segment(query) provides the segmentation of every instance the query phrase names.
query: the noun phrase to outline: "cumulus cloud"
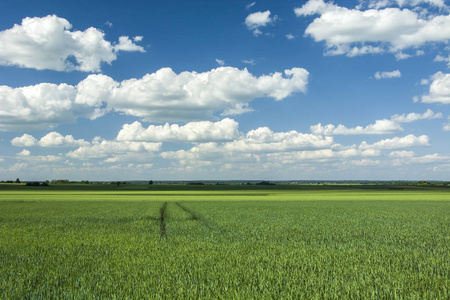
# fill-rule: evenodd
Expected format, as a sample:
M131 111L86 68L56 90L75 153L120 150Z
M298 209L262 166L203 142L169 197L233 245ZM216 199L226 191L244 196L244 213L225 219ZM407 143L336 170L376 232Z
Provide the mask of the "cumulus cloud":
M29 147L33 146L50 147L69 147L86 146L90 143L82 139L75 140L72 135L68 135L64 136L57 132L51 132L42 137L39 141L31 135L27 134L22 135L21 137L17 137L11 140L11 145L19 147Z
M104 75L90 75L80 84L84 88L81 95L76 100L80 103L86 102L98 105L101 101L106 102L109 108L134 116L140 117L146 121L158 122L203 120L212 118L214 113L234 109L243 113L248 111L246 104L256 98L265 97L271 97L278 101L283 99L295 92L305 92L309 74L305 69L299 68L284 71L284 75L278 72L268 75L256 77L249 73L247 69L241 70L231 67L220 67L204 73L190 72L184 72L177 74L169 68L164 68L138 79L125 80L119 83Z
M450 74L448 73L438 72L432 76L428 94L421 96L422 102L429 103L437 103L450 104Z
M225 158L227 162L234 161L245 161L254 160L258 163L260 159L259 155L270 155L271 153L290 152L302 149L306 150L313 149L319 149L333 146L333 138L300 133L296 131L282 132L274 132L265 126L257 129L249 131L246 135L243 134L238 138L232 141L220 143L214 142L202 143L195 146L188 150L168 151L159 154L166 159L178 159L183 164L196 162L215 161L219 161Z
M424 135L417 137L411 134L404 137L397 137L390 139L385 139L380 141L373 144L369 144L364 141L360 144L359 148L360 150L375 149L381 150L384 149L397 149L414 147L429 146L430 144L430 139L428 136Z
M30 156L31 152L28 150L24 149L19 153L17 153L17 156L21 156L23 157Z
M296 68L258 77L253 76L247 69L241 70L230 67L220 67L204 73L184 72L177 74L169 68L161 69L140 79L131 79L118 82L108 76L100 74L90 75L76 86L64 84L57 85L46 83L26 87L14 88L0 85L0 130L6 131L23 130L34 130L51 128L59 124L75 122L80 117L95 119L112 110L141 118L146 121L158 122L204 120L213 118L215 113L225 115L241 114L252 111L248 103L257 98L269 97L279 101L296 92L306 92L309 73L305 69Z
M72 135L68 135L64 136L57 132L50 132L39 140L38 144L42 147L69 147L86 146L90 143L82 139L75 140L73 136Z
M93 142L91 145L79 147L79 148L66 154L68 157L77 159L82 160L97 158L105 158L112 155L134 153L149 153L159 151L161 147L162 143L137 142L129 141L108 141L104 140L104 141Z
M11 140L11 144L14 146L19 147L29 147L34 146L38 143L37 139L33 137L34 136L27 134L25 134L20 137L16 137Z
M113 48L116 52L119 51L130 51L130 52L134 51L145 52L144 48L133 43L134 40L136 42L142 41L143 37L142 36L138 36L133 38L133 41L127 36L122 36L120 37L119 38L119 43L115 44Z
M249 30L252 30L255 36L262 34L262 33L259 28L264 27L276 21L277 20L277 16L271 17L271 12L268 10L264 12L256 12L251 14L246 17L245 22L246 25Z
M373 124L367 125L366 127L358 126L352 128L348 128L344 125L340 124L336 126L332 124L324 125L324 126L320 123L316 125L310 127L312 133L316 134L333 135L348 135L371 134L388 134L397 133L403 131L403 130L400 124L396 122L389 120L385 119L383 120L378 120Z
M128 37L124 36L119 38L119 42L114 45L110 42L104 39L104 33L96 28L91 27L83 31L69 31L73 27L66 19L58 17L55 15L50 15L41 18L37 17L23 19L21 24L15 24L12 28L0 32L0 65L10 65L41 70L48 69L59 71L71 71L76 70L88 72L100 72L102 62L110 64L112 61L116 60L118 51L137 51L144 52L143 48L133 43Z
M62 123L71 123L80 117L88 117L95 118L95 109L87 105L80 103L75 103L75 98L77 94L77 88L66 84L59 85L47 83L42 83L37 85L24 87L14 88L6 86L0 86L0 130L6 131L13 130L35 130L49 128Z
M267 127L261 127L257 129L249 131L244 138L222 144L222 148L227 151L234 152L258 152L281 151L287 151L297 149L310 149L330 147L333 143L333 138L329 137L324 137L320 135L308 134L300 133L294 130L286 132L274 132Z
M330 3L326 3L322 0L310 0L301 7L294 10L297 16L320 15L307 27L305 34L311 36L316 42L325 41L327 48L326 54L333 55L346 54L351 57L357 54L389 52L399 53L403 50L420 46L432 42L447 42L450 38L450 15L429 15L421 16L415 10L394 8L360 10L343 7Z
M398 70L394 70L396 71L386 72L376 72L374 76L375 76L376 80L377 79L394 78L401 77L401 72Z
M263 27L273 21L271 17L270 18L271 12L268 10L264 12L256 12L251 14L246 17L245 22L248 28L252 30L259 27Z
M408 123L420 120L429 119L435 119L443 117L442 113L434 113L432 110L428 109L424 114L413 113L398 115L398 114L391 116L391 119L376 120L374 124L367 125L366 127L358 126L353 128L349 128L344 125L340 124L336 126L332 124L325 125L319 124L311 126L310 129L313 134L320 135L342 135L379 134L390 134L402 132L403 130L401 123Z
M237 122L231 119L226 118L218 122L211 122L207 121L197 122L190 122L183 126L180 126L176 124L154 125L144 128L140 122L135 122L131 124L124 124L117 136L117 141L163 141L186 142L212 141L231 140L236 139L239 135Z

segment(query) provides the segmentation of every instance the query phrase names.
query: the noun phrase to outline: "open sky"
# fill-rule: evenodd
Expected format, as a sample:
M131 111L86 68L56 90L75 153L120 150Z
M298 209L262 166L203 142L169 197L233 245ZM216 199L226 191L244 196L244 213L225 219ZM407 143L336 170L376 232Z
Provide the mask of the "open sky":
M211 179L300 180L450 180L450 3L444 0L274 1L151 0L59 1L1 0L0 6L0 180L45 180L59 179L82 180L207 180Z

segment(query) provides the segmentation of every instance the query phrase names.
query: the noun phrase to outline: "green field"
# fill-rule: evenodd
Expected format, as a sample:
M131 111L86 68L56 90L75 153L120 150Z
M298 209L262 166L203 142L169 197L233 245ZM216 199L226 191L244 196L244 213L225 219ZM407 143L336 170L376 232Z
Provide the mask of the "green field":
M259 188L192 187L98 188L65 187L57 188L0 188L0 299L82 298L87 299L114 298L181 299L185 298L244 299L344 299L448 299L450 295L450 189L413 189L401 190L349 188L326 189L265 187Z

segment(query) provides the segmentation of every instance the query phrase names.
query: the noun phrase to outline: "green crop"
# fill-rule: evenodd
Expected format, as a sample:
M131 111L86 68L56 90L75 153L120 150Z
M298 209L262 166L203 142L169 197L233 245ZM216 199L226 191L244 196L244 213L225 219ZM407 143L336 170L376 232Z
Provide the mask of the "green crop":
M33 190L1 191L0 199L0 299L80 298L159 299L209 298L216 299L341 299L345 298L370 299L448 299L450 282L450 194L446 191L384 191L368 190L313 191L272 190L179 191L79 191Z

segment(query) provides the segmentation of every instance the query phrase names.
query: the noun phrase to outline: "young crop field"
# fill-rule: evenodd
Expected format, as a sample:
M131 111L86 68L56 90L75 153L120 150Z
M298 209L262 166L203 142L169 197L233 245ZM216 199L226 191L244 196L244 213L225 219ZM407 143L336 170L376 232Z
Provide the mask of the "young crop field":
M338 190L278 189L267 189L143 190L121 189L97 190L57 189L0 189L0 299L82 298L86 299L119 298L182 299L186 298L241 299L449 299L450 292L450 190L394 190L342 189Z

